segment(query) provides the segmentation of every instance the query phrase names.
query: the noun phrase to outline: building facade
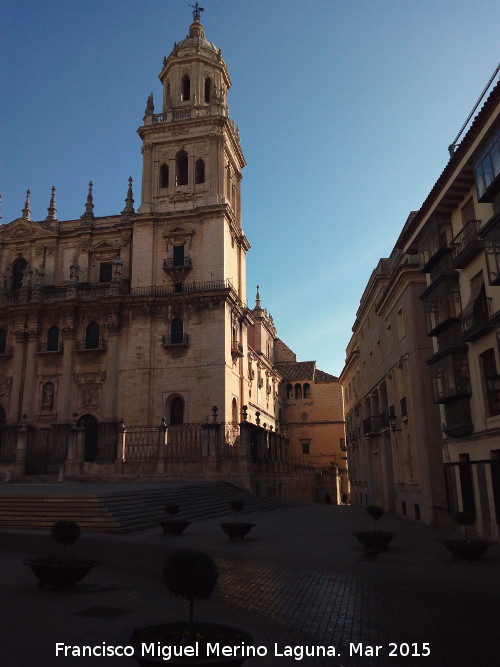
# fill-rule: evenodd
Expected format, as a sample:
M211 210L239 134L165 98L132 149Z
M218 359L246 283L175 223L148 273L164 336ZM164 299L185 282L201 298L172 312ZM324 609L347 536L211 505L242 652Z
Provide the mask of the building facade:
M475 529L478 534L498 538L500 517L500 373L499 340L500 296L499 287L500 143L500 86L498 82L459 145L450 147L450 160L420 209L409 218L396 244L398 253L389 271L387 284L382 283L375 311L379 328L389 330L381 320L388 314L394 274L404 271L410 260L418 288L408 295L407 304L395 302L396 318L391 323L390 338L404 340L410 327L420 329L413 355L420 360L406 371L405 406L393 399L378 404L377 409L388 431L392 420L397 429L391 437L405 438L405 419L419 425L419 432L402 444L413 461L418 461L418 474L422 484L427 486L430 505L424 512L419 508L421 519L441 521L444 506L449 516L460 510L468 511L476 517ZM356 409L366 420L371 388L362 381L364 363L377 355L378 338L362 341L361 328L368 326L360 319L354 326L355 335L348 349L347 362L341 377L347 396L347 437L352 468L359 466L359 499L365 502L379 501L387 507L391 507L383 482L371 473L369 447L362 452L363 439L370 435L366 430L360 435ZM398 475L394 445L387 469ZM405 506L394 505L397 511L403 514L414 501L408 497ZM409 390L418 400L408 403ZM386 362L388 349L382 356ZM443 497L443 478L446 493Z
M159 75L163 95L157 110L152 93L147 101L143 123L139 129L143 162L140 205L135 209L131 179L127 187L124 210L113 216L95 217L91 182L82 216L75 220L58 220L54 188L45 220L31 220L29 190L21 217L0 227L0 269L4 280L0 292L0 420L2 424L0 463L5 469L16 459L16 474L46 472L63 466L68 454L68 437L75 426L86 428L82 473L98 475L103 465L116 459L117 434L123 424L176 426L208 422L212 406L217 406L217 420L235 426L244 418L253 423L265 423L268 431L280 432L284 421L280 391L281 375L274 362L275 325L260 304L259 292L253 309L246 305L246 255L250 246L242 228L240 184L245 163L237 127L228 115L227 94L231 81L220 50L206 39L197 4L187 38L175 44ZM25 458L19 456L19 429L25 434Z

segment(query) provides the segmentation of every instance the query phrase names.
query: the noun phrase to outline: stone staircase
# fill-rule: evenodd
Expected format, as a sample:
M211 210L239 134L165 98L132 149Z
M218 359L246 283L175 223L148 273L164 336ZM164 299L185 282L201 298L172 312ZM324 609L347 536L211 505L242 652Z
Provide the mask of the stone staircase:
M111 483L108 490L85 494L85 484L81 485L82 493L63 493L51 494L49 489L44 493L30 493L2 494L0 488L0 527L7 528L49 530L55 521L64 519L77 521L83 532L124 533L143 530L157 525L165 516L164 506L171 501L179 505L180 511L176 518L192 521L232 514L228 503L236 498L245 501L244 513L270 510L300 504L295 501L255 496L228 483L189 483L148 489L142 486L136 490L113 490Z

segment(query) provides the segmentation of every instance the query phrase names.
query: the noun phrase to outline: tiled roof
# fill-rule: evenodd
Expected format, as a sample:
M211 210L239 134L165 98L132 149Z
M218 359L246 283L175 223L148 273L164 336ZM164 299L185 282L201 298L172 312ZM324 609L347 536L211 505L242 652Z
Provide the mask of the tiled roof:
M338 382L338 377L332 375L328 373L324 372L320 370L316 370L315 377L314 379L315 383L323 383Z
M317 369L316 368L316 361L308 361L304 362L279 362L275 364L276 370L282 375L284 380L292 382L295 381L309 380L318 383L338 382L338 378L330 374Z
M308 361L306 362L278 362L275 366L279 373L283 376L284 380L290 381L313 380L314 376L316 361Z

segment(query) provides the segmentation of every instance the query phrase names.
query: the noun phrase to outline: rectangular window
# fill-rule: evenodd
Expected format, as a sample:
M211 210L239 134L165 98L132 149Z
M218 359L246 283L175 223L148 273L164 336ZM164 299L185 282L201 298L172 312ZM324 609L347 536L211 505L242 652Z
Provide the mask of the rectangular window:
M491 450L491 459L490 463L491 469L491 475L493 495L496 517L496 522L500 524L500 450Z
M497 372L497 368L494 349L488 349L480 355L480 361L482 368L484 400L487 416L494 416L500 414L500 377Z
M302 450L302 454L307 455L311 454L310 453L310 442L308 441L303 441L302 443L301 441Z
M112 262L100 262L99 282L107 283L112 281L112 271L113 267Z
M474 167L478 200L481 200L491 186L500 174L500 132L497 132L496 136L489 142ZM482 201L492 201L491 197L486 196Z
M401 340L404 338L405 334L405 327L403 314L403 310L401 309L400 309L397 314L397 321L398 339Z
M388 352L392 351L393 347L393 338L392 327L393 326L389 325L386 330L387 342Z
M461 489L463 511L472 514L476 516L475 508L473 480L470 458L468 454L459 454L459 473Z
M402 417L407 417L407 401L406 396L405 396L400 399L401 418Z
M382 341L378 340L376 345L377 355L377 360L379 365L382 364L382 357L381 342Z
M173 265L176 267L180 267L184 266L185 250L184 252L185 246L183 245L179 245L177 246L173 246Z

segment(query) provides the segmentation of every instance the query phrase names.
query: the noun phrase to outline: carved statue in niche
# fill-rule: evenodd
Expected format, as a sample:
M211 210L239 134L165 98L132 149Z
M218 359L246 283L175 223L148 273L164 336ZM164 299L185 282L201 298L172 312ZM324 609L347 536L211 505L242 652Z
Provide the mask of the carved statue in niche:
M41 411L48 412L52 412L54 408L55 387L52 382L47 382L42 386L41 407Z
M5 289L9 289L11 285L12 281L12 269L11 265L8 265L2 275L3 281L3 288Z
M73 259L73 262L70 267L70 280L72 280L76 285L79 281L79 278L80 268L77 262L77 258L76 255Z
M117 282L121 280L121 277L123 269L123 261L120 256L121 255L117 255L112 264L113 264L113 281Z
M40 263L39 267L35 269L35 285L41 285L43 281L43 278L45 274L45 270L42 263Z
M32 282L33 270L28 266L23 272L22 286L25 287L31 287Z

